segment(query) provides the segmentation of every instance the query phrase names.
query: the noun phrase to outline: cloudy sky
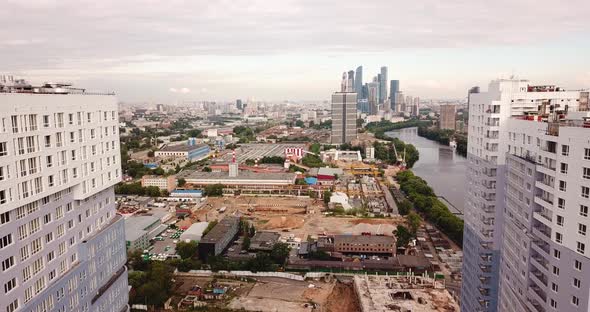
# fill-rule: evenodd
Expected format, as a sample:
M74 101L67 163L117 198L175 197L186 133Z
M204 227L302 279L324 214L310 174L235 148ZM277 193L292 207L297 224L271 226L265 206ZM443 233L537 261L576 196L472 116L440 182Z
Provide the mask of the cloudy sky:
M34 82L53 81L70 81L81 87L116 92L121 100L170 102L180 99L218 99L252 98L271 100L296 100L327 99L332 91L338 90L342 72L363 64L365 81L375 75L382 65L389 66L389 79L401 79L401 87L406 93L427 98L451 98L464 96L467 88L473 85L486 85L489 80L513 74L540 83L554 82L569 88L590 87L590 0L551 1L547 0L424 0L410 1L388 0L284 0L136 1L3 0L0 11L0 72L18 75Z

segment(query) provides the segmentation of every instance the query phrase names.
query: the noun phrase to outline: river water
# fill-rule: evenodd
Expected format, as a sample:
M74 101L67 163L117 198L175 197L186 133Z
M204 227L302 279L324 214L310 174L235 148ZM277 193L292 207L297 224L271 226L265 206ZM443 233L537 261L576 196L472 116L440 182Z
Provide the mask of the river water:
M457 154L448 146L442 145L434 141L418 136L416 127L397 130L385 133L391 137L396 137L405 142L414 145L419 152L419 159L413 166L412 171L418 176L425 180L433 189L442 201L446 203L450 211L462 218L464 206L465 188L465 176L467 164L467 159Z

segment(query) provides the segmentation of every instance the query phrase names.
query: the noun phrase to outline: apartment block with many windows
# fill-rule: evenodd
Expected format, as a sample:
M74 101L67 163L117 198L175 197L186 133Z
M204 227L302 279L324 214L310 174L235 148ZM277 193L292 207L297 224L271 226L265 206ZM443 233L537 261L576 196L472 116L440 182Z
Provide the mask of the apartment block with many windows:
M114 185L121 180L117 103L113 95L93 94L64 85L32 86L23 81L6 80L0 78L0 249L2 296L0 311L126 311L128 299L124 223L116 213L114 194Z
M516 117L524 116L542 109L549 111L566 110L571 113L587 109L588 92L578 91L566 91L554 86L533 86L527 80L503 79L492 81L489 85L487 92L475 93L470 94L468 152L468 165L466 181L466 200L465 211L463 281L461 305L463 311L504 311L498 307L499 290L506 291L506 287L502 287L506 281L501 281L500 267L520 272L510 282L512 286L519 284L527 285L527 278L522 275L523 267L517 257L521 260L530 256L528 250L510 249L511 227L505 220L511 216L507 206L513 205L513 192L509 185L512 168L506 166L510 158L511 120ZM522 201L532 202L534 195L534 189L522 192ZM519 183L534 185L534 176L521 175ZM531 246L527 236L517 235L523 245ZM511 307L507 311L519 310L517 305ZM530 170L535 166L529 165ZM524 286L520 289L528 289Z

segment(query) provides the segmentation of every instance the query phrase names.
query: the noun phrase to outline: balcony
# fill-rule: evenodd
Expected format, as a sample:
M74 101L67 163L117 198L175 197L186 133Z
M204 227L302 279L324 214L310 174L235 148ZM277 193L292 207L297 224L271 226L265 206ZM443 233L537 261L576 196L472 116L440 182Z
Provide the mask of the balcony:
M544 209L539 212L535 212L533 213L533 217L540 222L544 224L549 227L553 226L552 225L552 217L551 212L545 209Z
M538 252L540 254L544 253L545 255L549 255L550 253L550 248L548 243L547 242L540 239L533 239L532 242L533 242L532 246L534 250Z
M480 270L485 273L492 273L491 265L479 265Z
M533 229L533 234L537 236L538 238L546 240L551 240L551 230L544 228L540 226L534 226Z
M487 262L491 262L493 257L492 254L488 253L482 253L484 254L480 254L480 259L481 257L482 261ZM481 280L481 275L480 278Z
M534 255L531 257L532 261L531 262L539 267L540 269L546 271L542 273L544 273L547 274L549 269L549 265L547 260L543 257L537 254L538 255Z
M478 290L482 296L486 296L486 297L490 295L490 291L489 288L486 288L478 287Z
M528 306L530 310L540 312L545 312L545 310L544 308L537 300L527 297L527 303L526 301L527 308Z
M529 294L531 294L533 298L542 303L546 303L546 295L541 289L541 288L535 285L531 285L528 289Z
M531 273L529 276L534 282L540 286L540 284L541 284L546 287L548 284L548 280L545 274L544 274L537 269L535 268L533 268L530 273Z

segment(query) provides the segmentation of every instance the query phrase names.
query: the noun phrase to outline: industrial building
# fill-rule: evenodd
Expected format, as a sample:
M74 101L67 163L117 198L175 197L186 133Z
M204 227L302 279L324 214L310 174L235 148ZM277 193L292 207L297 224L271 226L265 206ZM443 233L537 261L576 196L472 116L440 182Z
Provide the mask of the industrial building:
M281 235L276 232L262 231L258 231L252 238L250 244L249 251L271 251L276 243L279 242Z
M162 224L162 220L168 213L155 213L151 215L132 216L125 219L125 237L127 249L133 249L146 250L150 245L150 240L167 229L167 225Z
M180 239L180 240L185 241L197 241L197 242L201 241L203 234L203 233L208 226L209 222L199 222L192 224L188 229L181 234Z
M230 176L224 172L208 172L192 171L181 176L186 180L186 183L195 186L200 186L218 184L222 184L226 186L241 186L264 185L271 185L275 186L280 185L294 185L297 175L294 173L256 173L248 171L240 171L237 176Z
M198 161L207 158L210 152L210 149L208 145L201 144L187 143L188 144L167 145L157 151L155 151L154 156L158 158L172 159L179 158L190 161Z
M0 139L0 260L2 267L0 283L3 287L0 311L124 311L128 309L128 290L123 218L116 214L114 187L121 179L121 168L117 98L112 94L91 93L67 84L47 84L36 86L10 76L0 76L0 118L4 127Z
M222 253L238 233L239 229L240 218L235 216L226 216L217 224L203 237L199 243L199 255L200 259L206 259L208 256L212 255L216 256Z

